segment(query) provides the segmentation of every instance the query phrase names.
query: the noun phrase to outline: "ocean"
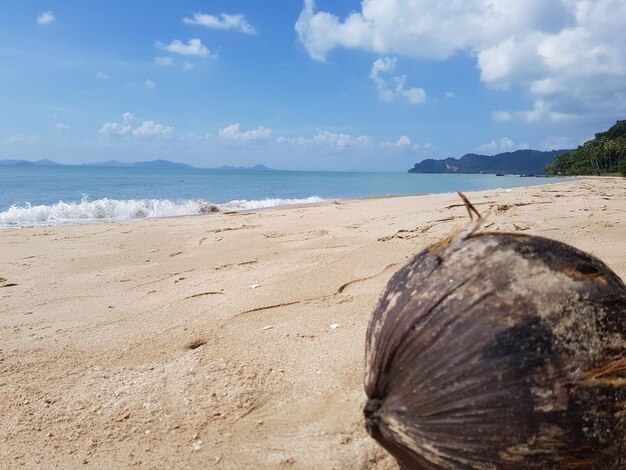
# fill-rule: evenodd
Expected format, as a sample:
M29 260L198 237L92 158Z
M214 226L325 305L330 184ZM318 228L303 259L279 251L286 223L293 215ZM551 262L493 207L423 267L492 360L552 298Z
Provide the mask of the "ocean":
M231 170L187 169L182 170L69 166L0 166L0 227L16 227L164 217L199 214L204 203L213 204L223 211L238 211L253 210L282 205L339 199L469 191L541 184L564 180L560 178L521 178L517 176L428 174L387 173L275 171L259 172Z

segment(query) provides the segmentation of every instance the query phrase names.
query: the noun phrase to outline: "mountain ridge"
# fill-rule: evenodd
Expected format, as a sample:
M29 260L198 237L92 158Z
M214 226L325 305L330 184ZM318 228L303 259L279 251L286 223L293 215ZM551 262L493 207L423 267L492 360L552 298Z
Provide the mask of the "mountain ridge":
M427 159L415 164L413 168L409 169L407 173L449 173L472 174L497 174L501 173L516 174L534 174L538 175L545 174L544 168L567 150L542 151L525 149L511 152L505 152L494 155L484 155L472 153L465 154L460 158L449 157L445 159Z
M34 161L13 159L0 160L0 166L68 166L91 167L116 168L141 168L164 169L206 169L224 171L250 171L254 172L273 171L280 171L268 167L262 164L258 164L248 167L241 166L237 167L225 165L213 168L200 168L184 163L175 162L162 159L130 163L122 162L115 160L109 160L101 162L85 163L73 165L63 164L47 159Z
M61 164L48 159L44 159L33 161L26 160L20 159L6 159L4 160L0 160L0 165L9 166L9 165L22 166L61 166Z

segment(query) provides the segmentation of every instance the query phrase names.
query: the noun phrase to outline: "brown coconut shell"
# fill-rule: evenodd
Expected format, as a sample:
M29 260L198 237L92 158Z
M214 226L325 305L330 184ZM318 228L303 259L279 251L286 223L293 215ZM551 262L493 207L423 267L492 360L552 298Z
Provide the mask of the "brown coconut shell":
M480 220L471 222L465 229L418 254L392 277L375 309L367 331L365 388L368 400L364 410L367 431L404 466L411 469L528 469L543 468L584 469L626 469L626 286L614 272L596 258L563 243L541 237L507 233L480 233Z

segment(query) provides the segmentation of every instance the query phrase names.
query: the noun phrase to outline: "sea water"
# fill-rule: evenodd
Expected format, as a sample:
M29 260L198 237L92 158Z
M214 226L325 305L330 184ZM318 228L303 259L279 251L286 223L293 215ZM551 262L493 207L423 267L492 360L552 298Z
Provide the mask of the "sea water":
M331 199L338 199L468 191L540 184L564 180L555 178L521 178L516 176L342 172L267 171L259 172L241 170L112 168L103 167L59 166L0 166L0 227L11 227L91 222L109 220L123 220L200 214L204 203L216 205L220 210L243 211L297 203L318 202Z

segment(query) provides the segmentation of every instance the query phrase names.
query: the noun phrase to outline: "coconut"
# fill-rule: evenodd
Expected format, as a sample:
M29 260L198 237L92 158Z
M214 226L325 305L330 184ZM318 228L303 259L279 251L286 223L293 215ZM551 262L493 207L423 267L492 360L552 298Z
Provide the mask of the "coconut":
M418 254L391 278L374 311L367 330L365 389L368 398L364 411L367 431L404 466L411 469L433 469L626 468L626 286L614 272L598 259L568 245L547 238L510 233L487 233L479 231L482 219L468 201L467 209L479 216L463 229Z

